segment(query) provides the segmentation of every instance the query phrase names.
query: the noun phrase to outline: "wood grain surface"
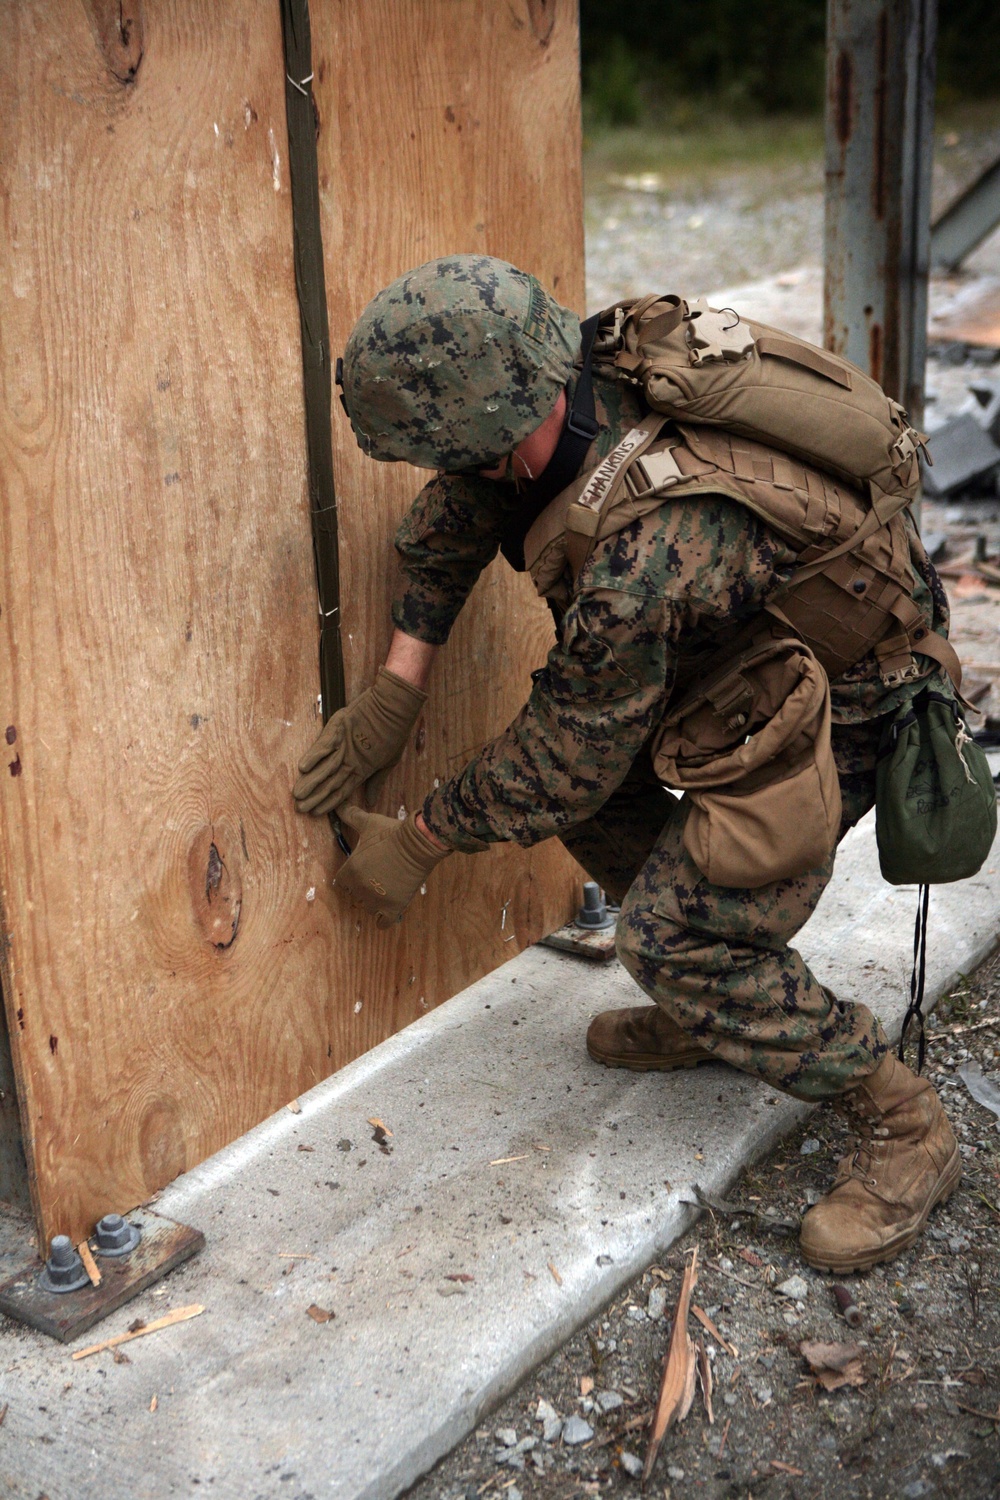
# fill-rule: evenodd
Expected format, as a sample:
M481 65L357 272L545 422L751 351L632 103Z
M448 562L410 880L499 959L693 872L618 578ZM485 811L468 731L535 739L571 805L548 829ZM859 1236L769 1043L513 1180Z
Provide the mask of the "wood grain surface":
M296 817L288 794L296 760L317 732L316 604L306 497L298 315L294 287L279 15L276 0L177 0L169 7L28 0L0 8L0 216L0 677L6 770L0 770L0 968L39 1230L81 1238L103 1212L130 1207L320 1079L562 922L572 908L577 869L557 844L447 861L397 929L379 934L329 889L339 860L326 822ZM570 0L325 1L312 16L327 273L335 351L367 297L409 265L446 251L484 248L534 270L566 303L583 308L583 277L576 15ZM414 747L390 781L384 808L409 807L513 716L549 643L547 619L523 579L496 567L482 580L447 649ZM390 537L421 476L364 461L335 412L348 690L361 690L389 641Z

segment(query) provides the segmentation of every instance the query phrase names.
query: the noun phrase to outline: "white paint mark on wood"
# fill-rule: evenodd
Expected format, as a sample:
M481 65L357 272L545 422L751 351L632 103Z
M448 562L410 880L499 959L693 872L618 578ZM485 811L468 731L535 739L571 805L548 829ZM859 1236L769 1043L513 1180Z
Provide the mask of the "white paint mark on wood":
M272 161L272 176L274 191L279 193L281 188L280 167L280 156L275 135L273 128L269 128L268 134Z

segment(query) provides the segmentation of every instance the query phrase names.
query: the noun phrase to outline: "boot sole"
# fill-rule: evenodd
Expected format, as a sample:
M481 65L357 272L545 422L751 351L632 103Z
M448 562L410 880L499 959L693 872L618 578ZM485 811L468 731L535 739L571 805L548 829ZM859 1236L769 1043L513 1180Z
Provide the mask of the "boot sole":
M813 1269L842 1275L867 1270L880 1263L894 1258L912 1246L923 1231L932 1210L951 1195L961 1180L961 1157L958 1145L942 1172L935 1190L915 1223L870 1253L842 1257L826 1256L814 1258L802 1247L803 1258Z
M660 1054L626 1054L614 1055L597 1052L588 1045L588 1054L594 1061L610 1068L618 1068L634 1071L671 1071L694 1068L708 1063L722 1061L709 1054L673 1060L665 1058Z

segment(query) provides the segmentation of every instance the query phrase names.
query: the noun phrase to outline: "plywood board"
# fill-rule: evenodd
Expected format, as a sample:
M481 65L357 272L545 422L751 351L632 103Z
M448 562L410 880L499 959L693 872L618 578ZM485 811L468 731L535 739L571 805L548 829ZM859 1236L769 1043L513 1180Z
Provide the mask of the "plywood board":
M30 0L0 9L0 92L5 108L0 168L0 683L7 769L0 774L0 963L33 1197L43 1233L82 1236L103 1211L123 1210L565 918L572 905L573 866L557 845L449 861L398 929L378 934L329 889L339 861L326 823L296 817L288 794L296 760L317 731L316 608L306 496L298 318L294 287L278 4L181 0L168 7ZM422 0L418 7L341 0L314 13L328 281L335 344L368 294L410 263L442 251L483 246L526 264L573 304L583 305L575 16L569 3ZM545 617L518 579L493 570L449 645L424 723L389 792L410 807L433 777L447 774L513 714L548 643ZM337 426L348 688L358 692L386 643L389 537L413 487L412 476L364 467Z
M566 303L583 313L585 302L577 14L574 0L517 0L501 7L484 0L430 0L406 7L388 0L313 6L312 24L322 223L333 357L340 351L358 314L374 293L408 268L456 250L497 255L533 272ZM474 750L507 724L530 692L529 671L542 663L553 636L548 609L535 595L529 580L499 560L483 575L438 660L416 749L389 778L382 806L386 812L417 807L432 783L459 771ZM485 857L446 862L411 921L434 994L446 992L461 948L489 956L490 965L558 925L577 905L580 871L554 840L528 854L508 846ZM343 579L344 648L349 692L369 681L389 642L394 528L429 475L407 466L374 463L361 454L339 403L333 417ZM400 966L398 949L385 948L380 983L404 997L416 987L432 999L419 975Z

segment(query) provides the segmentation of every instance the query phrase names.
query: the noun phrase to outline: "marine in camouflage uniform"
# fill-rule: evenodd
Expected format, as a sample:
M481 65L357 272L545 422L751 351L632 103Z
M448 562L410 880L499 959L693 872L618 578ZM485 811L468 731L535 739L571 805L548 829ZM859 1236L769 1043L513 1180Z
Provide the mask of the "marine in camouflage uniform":
M639 521L597 546L557 624L557 641L520 715L458 775L428 796L422 809L428 827L441 842L459 850L502 839L529 846L555 834L621 906L617 953L644 991L707 1052L804 1099L831 1098L876 1068L887 1046L881 1025L865 1006L840 1002L818 981L788 942L811 914L832 873L833 860L804 876L749 891L711 885L681 844L686 806L662 788L653 773L648 746L670 699L680 658L710 644L719 629L756 614L796 568L796 554L738 502L721 496L664 502L653 539ZM394 623L409 635L441 646L477 577L496 554L520 498L515 492L498 503L498 484L474 476L439 475L419 496L395 538L401 577L393 608ZM879 718L898 705L901 689L883 689L873 656L833 685L834 750L844 796L842 834L873 806ZM588 467L606 455L643 414L635 394L598 374L594 381L601 431ZM919 592L929 621L934 606L929 578ZM943 621L944 600L939 594L936 624Z
M665 498L654 526L637 521L598 544L556 612L556 640L523 708L510 726L422 804L423 826L442 851L473 851L507 839L526 847L555 835L622 907L616 946L622 962L676 1032L680 1061L721 1060L806 1100L857 1098L885 1067L888 1041L868 1007L837 1000L788 943L811 914L832 874L833 857L807 874L746 891L710 884L682 843L686 807L658 783L649 750L686 662L726 627L757 615L796 568L796 553L751 512L723 494ZM503 367L512 397L498 413L497 439L483 437L439 379L440 359L461 357L482 284L481 315L489 326L499 301L489 280L497 263L457 256L419 269L381 294L363 316L345 355L345 402L360 442L373 456L441 463L442 469L417 498L396 537L400 576L392 613L398 632L429 647L442 646L479 575L501 548L517 559L518 524L527 500L519 485L480 476L548 417L563 381L572 396L579 328L551 311L549 367L532 387L533 371ZM883 719L911 688L884 688L873 655L831 685L834 753L843 797L841 836L874 804L876 755ZM600 374L593 380L599 430L584 467L598 463L646 411L635 390ZM433 277L458 265L461 296L472 293L463 336L441 311L415 331L414 302L434 303ZM917 601L929 625L945 631L948 609L933 571L914 549ZM309 811L328 810L319 773L323 755L307 757L296 794ZM411 880L422 878L416 832L405 833ZM547 304L529 284L527 321L545 322ZM369 818L343 811L365 840ZM431 370L426 390L414 376L415 367ZM322 753L335 762L329 724ZM482 389L503 384L494 366ZM391 409L406 384L402 401L405 423ZM385 826L379 836L392 841L399 831ZM385 896L382 876L367 882ZM356 880L350 893L366 900Z

